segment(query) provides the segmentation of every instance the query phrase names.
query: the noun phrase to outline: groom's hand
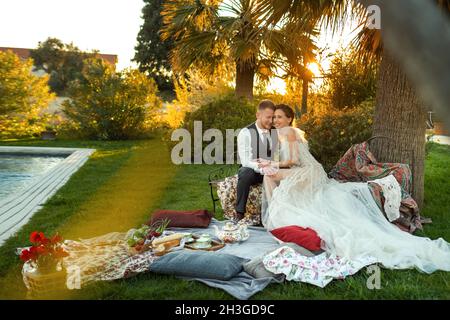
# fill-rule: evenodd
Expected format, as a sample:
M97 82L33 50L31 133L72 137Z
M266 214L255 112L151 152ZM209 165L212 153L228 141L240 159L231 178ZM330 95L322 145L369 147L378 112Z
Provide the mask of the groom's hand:
M262 159L257 159L258 167L261 168L267 167L270 166L271 162L270 160Z

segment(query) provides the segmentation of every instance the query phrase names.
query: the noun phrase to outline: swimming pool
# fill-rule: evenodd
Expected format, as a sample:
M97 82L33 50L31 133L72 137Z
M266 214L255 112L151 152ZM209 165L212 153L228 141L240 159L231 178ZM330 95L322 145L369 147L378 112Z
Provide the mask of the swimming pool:
M73 148L22 147L0 147L0 245L7 239L16 233L45 203L52 195L58 191L80 167L84 164L95 149Z
M66 157L60 156L41 156L0 153L0 199L3 199L8 196L23 189L35 179L36 179L43 175L64 159Z

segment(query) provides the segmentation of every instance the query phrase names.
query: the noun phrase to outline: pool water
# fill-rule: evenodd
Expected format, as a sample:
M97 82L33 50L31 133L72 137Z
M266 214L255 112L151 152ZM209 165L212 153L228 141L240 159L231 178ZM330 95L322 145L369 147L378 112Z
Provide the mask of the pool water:
M10 195L21 190L36 178L43 175L63 160L64 156L37 156L0 154L0 200L1 200Z

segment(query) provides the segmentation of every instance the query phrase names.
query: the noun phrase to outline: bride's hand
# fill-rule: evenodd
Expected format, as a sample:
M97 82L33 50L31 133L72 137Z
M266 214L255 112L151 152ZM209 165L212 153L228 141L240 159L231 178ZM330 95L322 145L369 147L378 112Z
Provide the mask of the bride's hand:
M270 176L275 175L278 171L278 169L270 166L266 166L268 167L263 167L261 170L262 174L265 175Z
M260 168L265 168L270 166L270 163L259 163L258 166Z

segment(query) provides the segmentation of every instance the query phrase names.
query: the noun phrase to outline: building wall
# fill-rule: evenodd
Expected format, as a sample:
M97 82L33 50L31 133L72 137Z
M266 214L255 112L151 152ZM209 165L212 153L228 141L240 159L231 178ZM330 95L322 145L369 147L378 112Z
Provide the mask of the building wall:
M24 60L30 58L30 50L32 49L22 48L1 47L0 46L0 51L4 51L5 52L9 50L13 52L17 55L22 59ZM99 53L100 58L113 65L116 65L118 61L118 56L113 54L103 54Z

